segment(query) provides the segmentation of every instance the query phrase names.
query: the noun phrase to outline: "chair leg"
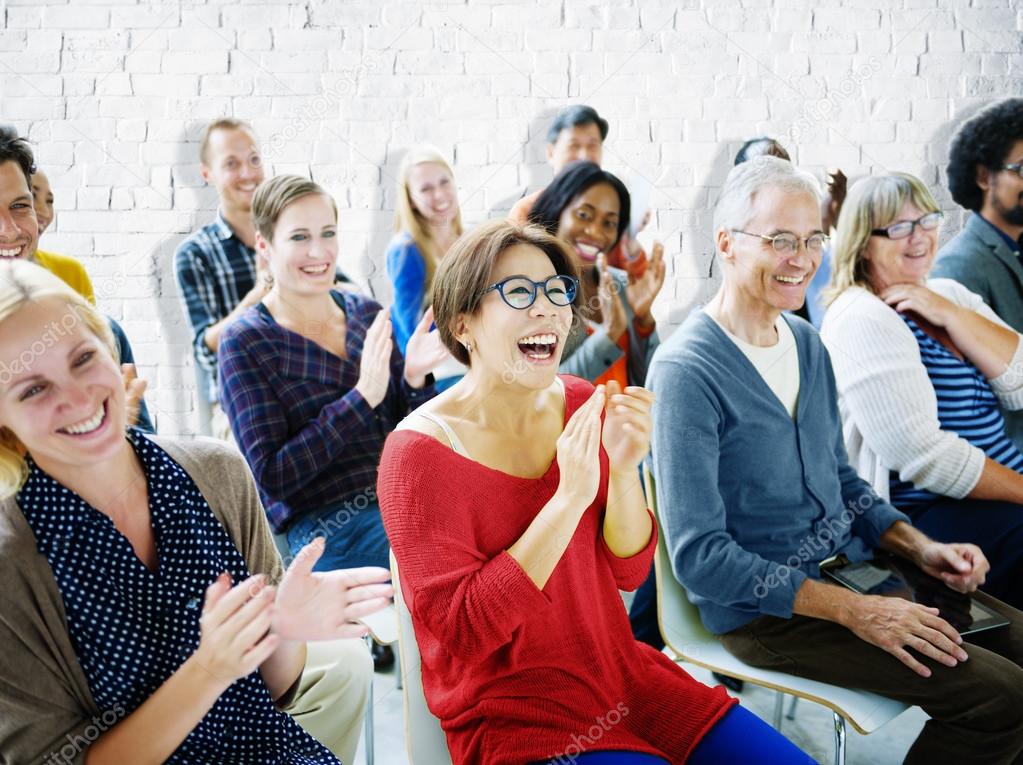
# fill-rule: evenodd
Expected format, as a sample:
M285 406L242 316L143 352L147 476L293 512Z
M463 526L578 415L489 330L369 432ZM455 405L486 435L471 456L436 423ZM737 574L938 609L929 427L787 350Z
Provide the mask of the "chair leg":
M394 649L395 657L396 683L396 690L403 690L403 678L401 657L401 653L396 642Z
M794 721L796 718L796 708L799 698L798 696L793 696L790 703L789 711L786 713L785 718L790 721Z
M846 757L846 730L844 718L836 712L833 713L834 725L834 738L835 746L834 765L845 765Z
M781 691L777 691L775 696L774 715L774 720L773 724L776 730L780 732L782 727L782 722L784 706L784 695Z
M373 718L374 708L374 699L373 684L375 681L375 672L369 687L367 705L364 719L366 746L365 744L366 760L366 765L374 765L375 756L374 751L374 722ZM373 640L371 636L368 635L364 638L368 647L372 652Z

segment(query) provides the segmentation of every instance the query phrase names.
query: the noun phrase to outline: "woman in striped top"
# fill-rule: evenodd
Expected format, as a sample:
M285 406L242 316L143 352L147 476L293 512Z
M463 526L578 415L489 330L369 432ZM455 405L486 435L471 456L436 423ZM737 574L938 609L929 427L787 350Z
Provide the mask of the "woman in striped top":
M839 220L834 251L834 267L822 335L832 357L850 460L873 487L909 515L921 530L939 540L964 539L979 545L993 564L985 590L1019 608L1023 600L1023 455L1006 434L1002 410L1023 409L1023 342L977 295L949 279L927 279L935 256L942 213L926 186L913 176L897 173L862 180L852 188Z

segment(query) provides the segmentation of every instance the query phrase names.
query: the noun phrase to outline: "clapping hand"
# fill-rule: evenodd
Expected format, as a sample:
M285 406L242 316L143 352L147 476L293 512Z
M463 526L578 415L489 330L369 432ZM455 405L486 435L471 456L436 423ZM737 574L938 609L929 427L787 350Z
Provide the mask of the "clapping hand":
M324 541L321 536L304 547L289 567L277 589L272 626L273 633L284 639L310 641L357 637L367 634L366 627L352 622L386 607L391 601L394 589L389 583L390 571L379 567L366 567L314 573L312 569L324 550Z
M359 369L359 377L355 387L373 409L385 399L390 380L390 364L393 345L391 334L391 323L389 313L386 309L382 309L376 315L366 334L363 344Z
M621 336L627 330L627 316L614 279L609 270L605 255L601 254L598 258L598 265L599 279L597 297L602 319L602 325L611 341L617 343Z
M121 364L122 379L125 389L126 422L130 426L135 426L138 422L141 410L141 402L148 383L145 379L138 378L135 365L131 363Z
M256 575L233 587L230 575L225 572L207 589L200 622L200 644L191 658L215 681L225 688L238 679L249 675L271 656L280 644L280 637L267 633L271 625L275 592L273 587L266 586L264 575Z
M439 330L429 330L434 320L433 309L431 305L417 325L406 346L404 378L412 388L421 388L425 383L425 376L452 356L441 340Z
M666 267L664 260L664 246L659 242L654 242L651 259L643 275L631 282L626 289L627 296L636 318L641 324L652 324L651 308L665 281Z
M635 471L649 452L652 427L651 409L654 399L653 393L639 386L629 386L622 391L618 382L612 381L607 384L607 400L602 439L603 446L609 458L609 464L611 472L622 472Z
M560 472L559 492L571 497L579 508L589 507L596 496L600 483L600 465L599 450L601 442L601 415L605 401L605 386L597 386L590 398L573 413L557 441L557 461Z

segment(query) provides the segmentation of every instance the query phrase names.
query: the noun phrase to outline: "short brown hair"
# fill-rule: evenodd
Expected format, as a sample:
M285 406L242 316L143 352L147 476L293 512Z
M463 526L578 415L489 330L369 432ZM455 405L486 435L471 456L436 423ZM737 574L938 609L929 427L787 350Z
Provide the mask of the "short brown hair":
M205 129L201 138L199 154L201 164L208 165L208 156L210 139L212 134L218 130L246 130L255 137L254 131L249 123L243 120L231 117L223 117L215 120L208 124Z
M318 184L304 177L293 175L280 175L265 181L257 188L252 201L252 216L255 229L268 241L272 239L275 226L280 216L286 208L303 197L316 194L324 196L331 201L336 221L338 216L337 206L332 197Z
M495 219L482 224L456 241L445 255L435 276L433 292L434 319L443 343L457 360L466 365L470 364L469 353L455 337L453 326L459 314L475 315L479 312L484 290L489 286L493 270L500 255L510 247L520 244L529 245L540 249L551 261L557 274L579 278L578 270L572 254L560 240L537 225L519 225L504 219ZM578 318L577 303L571 305L573 325Z

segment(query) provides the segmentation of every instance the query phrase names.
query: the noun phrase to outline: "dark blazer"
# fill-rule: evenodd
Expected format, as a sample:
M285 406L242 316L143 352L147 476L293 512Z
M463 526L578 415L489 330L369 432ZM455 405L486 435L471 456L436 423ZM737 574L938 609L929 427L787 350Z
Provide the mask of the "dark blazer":
M1003 237L977 214L972 214L961 232L939 250L936 262L930 276L954 279L982 297L995 313L1014 329L1023 332L1023 265ZM1023 450L1023 410L1014 413L1003 409L1008 435Z

